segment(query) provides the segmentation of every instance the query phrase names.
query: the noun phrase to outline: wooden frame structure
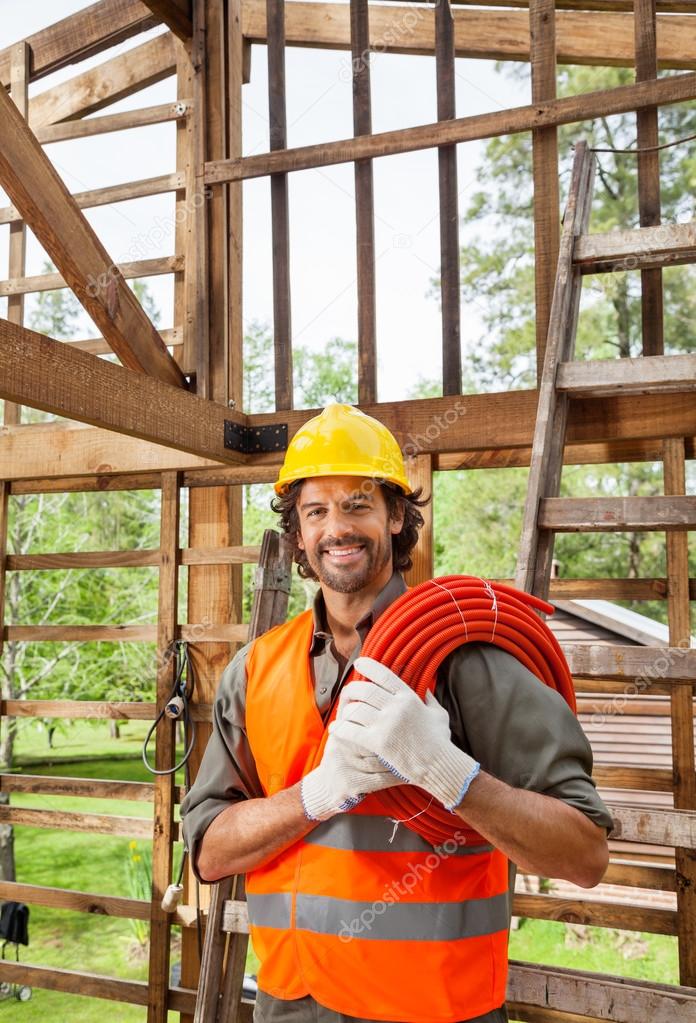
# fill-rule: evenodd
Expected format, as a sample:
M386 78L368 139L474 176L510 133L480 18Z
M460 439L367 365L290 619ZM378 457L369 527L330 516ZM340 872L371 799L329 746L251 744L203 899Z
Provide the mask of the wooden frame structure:
M5 398L5 423L0 435L0 641L156 639L159 653L158 706L169 691L171 664L164 655L174 637L190 640L199 680L197 719L207 722L217 679L235 643L243 642L241 565L258 559L258 549L242 547L241 484L273 480L283 453L282 433L261 454L253 449L259 428L294 431L315 412L293 410L288 174L344 161L355 163L360 405L390 426L411 461L411 477L429 491L434 471L530 464L538 391L461 396L456 145L466 141L531 130L533 141L538 365L543 364L559 245L557 126L614 113L636 111L641 146L654 145L659 106L696 99L696 3L692 0L515 0L446 3L273 0L103 0L0 52L0 109L4 126L0 179L13 204L0 211L0 223L10 224L9 273L0 290L8 299L7 319L0 322L0 397ZM695 528L693 499L682 499L683 521L668 537L665 579L555 581L550 595L668 600L673 657L654 675L654 656L605 648L567 651L582 691L611 698L649 676L650 690L672 699L673 777L634 768L604 769L603 781L619 789L673 791L675 810L646 813L614 807L621 840L676 848L674 869L624 861L617 845L610 870L614 883L677 892L678 911L531 895L518 896L515 911L530 916L678 935L682 988L670 988L520 964L513 967L510 993L513 1018L545 1023L583 1018L632 1023L636 1018L692 1020L696 1000L696 778L693 743L694 658L683 654L696 582L688 576L687 529ZM1 790L152 800L154 820L0 807L0 821L154 838L153 903L3 882L0 897L152 921L149 985L33 966L2 964L3 979L146 1005L148 1023L165 1023L167 1007L192 1015L198 967L191 900L172 918L158 909L178 832L173 809L181 794L161 777L152 785L2 775ZM438 148L442 278L443 398L385 404L377 403L372 159L427 148ZM693 364L675 359L657 369L653 361L630 360L602 398L582 396L596 381L584 367L560 366L558 384L571 394L565 461L581 463L664 459L666 498L684 495L684 462L694 456ZM116 490L162 489L161 547L152 551L22 556L6 551L7 509L13 494ZM154 564L161 574L157 628L3 625L3 591L7 571ZM242 181L268 175L272 197L276 414L248 415L242 409ZM170 174L70 195L42 151L43 143L174 122L178 159ZM353 57L354 138L296 149L287 149L284 57L289 45L344 49ZM609 268L642 243L644 355L661 358L661 268L696 254L694 229L659 229L659 168L655 153L640 158L640 230L628 240L616 235L580 237L574 254L583 274ZM175 256L116 267L80 211L165 191L177 197ZM439 115L436 123L377 134L371 133L369 51L433 55ZM532 104L473 117L455 115L452 71L456 56L531 62ZM102 339L59 343L31 332L23 325L23 295L65 285L71 287L102 330ZM266 154L242 157L241 100L252 45L268 46L270 146ZM556 99L556 65L563 62L636 67L636 83L613 90ZM155 705L20 701L2 704L3 716L155 718ZM157 332L124 283L128 277L174 274L174 327ZM160 22L168 31L28 100L28 85L60 68L98 54ZM176 74L177 102L85 119L118 99ZM660 500L633 498L602 507L619 530L653 515L653 529L664 528ZM26 276L26 224L33 230L58 267L59 275ZM169 940L172 921L184 926L182 987L169 987ZM543 508L545 528L587 528L599 509L584 505L559 525L551 498ZM432 520L427 521L412 575L414 582L432 575ZM74 422L33 426L21 424L21 404L56 412ZM188 625L176 621L177 566L188 565ZM178 547L180 488L189 488L189 547ZM157 731L157 764L172 759L172 732L164 723ZM653 370L663 387L642 393ZM94 357L115 351L121 367ZM658 66L678 72L658 80ZM428 430L444 418L449 429Z

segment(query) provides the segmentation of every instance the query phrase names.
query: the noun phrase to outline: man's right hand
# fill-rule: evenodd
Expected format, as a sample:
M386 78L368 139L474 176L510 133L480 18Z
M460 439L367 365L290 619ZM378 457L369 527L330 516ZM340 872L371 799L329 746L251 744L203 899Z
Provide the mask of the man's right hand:
M317 821L326 820L338 813L350 810L362 800L366 794L401 784L402 780L394 776L377 757L351 742L334 735L329 735L320 764L301 780L301 796L305 814L308 820Z

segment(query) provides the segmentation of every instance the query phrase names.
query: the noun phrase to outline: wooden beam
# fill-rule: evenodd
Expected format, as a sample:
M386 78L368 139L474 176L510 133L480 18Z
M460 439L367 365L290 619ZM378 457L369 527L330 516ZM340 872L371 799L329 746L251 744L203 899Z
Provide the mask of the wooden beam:
M651 692L654 682L690 687L696 677L696 650L679 647L669 647L651 648L587 643L583 644L571 644L561 643L562 648L574 678L589 679L597 678L603 680L616 679L624 685L624 695L629 696ZM583 691L589 691L584 682L577 687Z
M560 1012L571 1013L573 1021L579 1016L622 1023L633 1023L637 1020L648 1020L652 1023L674 1023L678 1020L688 1020L696 1010L696 993L691 989L587 972L513 961L510 965L507 994L511 1019L519 1019L517 1005L551 1007Z
M635 54L632 13L558 12L556 24L557 59L559 63L633 67ZM454 13L455 51L457 56L470 58L529 61L530 54L528 11L493 11L456 9ZM370 8L370 44L375 52L434 55L435 48L434 10L401 4L381 4ZM350 42L348 3L317 3L286 0L286 45L349 50ZM693 15L668 15L658 17L658 58L660 67L681 69L696 68ZM266 43L265 0L245 0L243 11L244 36L253 43Z
M116 836L148 839L152 838L152 820L142 817L131 817L91 813L77 813L58 810L30 809L0 804L0 821L16 825Z
M564 532L661 531L696 529L696 496L681 496L671 497L655 496L649 497L606 498L550 498L542 499L539 510L540 528Z
M34 332L0 320L0 397L21 402L55 414L212 458L217 462L244 464L248 457L224 446L225 421L243 425L246 418L218 404L201 399L185 390L121 366L115 365Z
M65 279L123 363L168 383L183 386L184 379L159 335L91 227L9 97L0 88L0 116L3 122L3 145L0 151L0 182Z
M696 813L685 810L658 810L653 808L618 805L609 805L614 821L614 828L611 834L612 839L671 847L682 847L686 849L696 849Z
M515 915L535 919L547 919L583 925L645 931L651 933L675 935L677 930L676 911L634 903L602 901L598 899L583 899L566 898L545 893L533 894L516 893L513 899L513 911Z
M72 194L72 198L80 209L93 208L100 206L180 190L184 183L184 175L178 171L172 174L167 174L117 185L103 187ZM22 221L21 213L13 206L0 208L0 224L10 224ZM58 282L60 275L40 275L40 279L45 278ZM120 268L123 274L123 263Z
M3 643L4 627L7 551L9 496L10 490L9 483L0 477L0 657L3 652Z
M79 118L95 112L169 76L173 72L175 65L174 43L169 33L157 37L45 91L32 98L29 104L29 124L33 130L55 123Z
M114 276L116 272L125 280L175 273L183 267L183 256L175 255L135 261L112 266L109 277ZM57 273L48 273L29 277L15 278L0 282L0 296L11 296L63 289L70 286L62 275ZM92 291L108 287L108 278L104 281L94 279L87 289Z
M31 80L35 81L59 69L91 57L152 27L156 23L151 14L139 0L101 0L27 37L26 41L31 50L30 67ZM9 82L12 45L0 51L0 81L6 86Z
M589 274L618 271L627 271L650 267L662 267L696 262L696 226L691 223L684 223L617 231L600 234L584 235L577 240L574 252L574 262L579 265L583 274Z
M26 119L28 107L28 92L30 51L26 42L16 44L12 51L10 78L10 96L22 117ZM22 222L10 224L9 237L8 277L23 277L26 272L26 228ZM7 309L7 317L10 322L22 325L24 321L24 297L20 294L8 296ZM4 408L4 425L15 425L21 423L21 406L6 401Z
M566 362L558 365L557 388L576 397L583 394L605 395L632 392L637 393L674 390L679 391L696 389L696 355L660 356L643 356L645 357Z
M413 566L406 575L407 584L412 587L433 578L434 570L433 541L434 509L433 501L420 510L424 520L424 525L419 534L418 541L412 553ZM406 471L412 490L423 489L422 497L433 496L433 456L426 454L414 456L406 461Z
M361 404L377 401L376 305L375 282L374 197L373 168L371 161L358 161L354 167L354 181L355 193L358 338L358 399ZM353 114L353 130L355 136L372 134L369 29L370 6L367 0L350 0L350 26Z
M637 148L644 151L637 156L639 214L641 227L658 226L661 220L660 175L660 162L658 128L658 108L652 107L637 112ZM644 356L658 356L664 353L664 326L662 278L661 269L641 269L642 351ZM636 81L656 80L658 70L656 28L656 0L634 0L634 25Z
M193 33L192 18L192 0L143 0L144 5L149 8L155 16L157 20L166 24L168 28L184 42L189 41Z
M152 802L154 788L152 782L128 782L87 778L9 774L0 774L0 790L7 792L18 792L49 795L72 796L106 799L121 799L144 802ZM155 717L154 705L150 704L150 721ZM102 705L109 709L109 704Z
M439 226L440 230L440 282L442 317L442 385L444 395L460 394L462 390L461 360L460 264L457 153L455 144L438 147ZM453 120L456 116L454 33L453 13L448 0L441 0L436 7L435 21L436 35L436 68L437 114L439 121Z
M692 812L690 816L696 819L696 768L695 762L693 689L681 687L670 694L673 784L675 808ZM679 954L680 982L696 986L696 854L693 841L675 841L675 860L678 880L677 899L679 914ZM689 545L687 533L666 534L668 590L668 616L670 645L687 647L691 642L691 613L689 587ZM664 488L667 500L685 500L686 480L684 442L679 438L669 438L664 445Z
M37 885L0 881L0 899L24 902L33 905L121 918L149 920L150 904L144 900L121 897L107 896L84 892Z
M537 383L541 385L544 358L559 251L560 227L560 208L557 127L551 127L532 131L534 234L536 355ZM556 36L554 0L529 0L530 57L532 94L532 103L556 99Z
M154 782L154 819L152 857L152 879L148 984L148 1023L166 1023L170 960L170 934L171 916L161 906L166 889L172 880L172 847L174 831L174 781L173 768L176 762L175 721L164 715L157 723L155 734L155 768L157 772ZM162 710L171 698L176 678L177 665L174 655L174 643L177 632L180 505L178 473L173 472L163 473L161 498L160 555L157 643L157 706Z
M373 157L379 157L433 148L439 145L471 141L566 124L635 110L648 106L682 102L696 98L696 74L684 74L647 82L553 100L544 101L537 104L403 129L258 155L236 160L209 163L206 169L206 182L210 184L332 165Z
M270 182L271 196L271 227L273 239L272 254L274 363L276 410L293 409L294 401L292 347L288 184L286 174L271 174ZM285 82L285 0L266 0L266 21L268 28L268 90L269 112L269 150L285 151L287 146L287 128Z
M168 103L151 106L132 111L126 111L78 121L61 122L36 128L35 133L38 141L44 144L80 138L91 137L150 125L182 120L188 116L191 108L191 101L184 100L173 103Z

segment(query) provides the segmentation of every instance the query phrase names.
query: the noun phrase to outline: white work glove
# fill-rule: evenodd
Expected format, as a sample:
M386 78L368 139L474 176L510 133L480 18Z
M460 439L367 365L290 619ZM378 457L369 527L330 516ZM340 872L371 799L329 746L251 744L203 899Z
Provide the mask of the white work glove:
M303 778L301 784L301 796L306 818L310 820L326 820L338 813L350 810L361 801L366 794L400 784L399 780L372 754L337 736L330 735L326 743L320 764Z
M401 781L419 786L442 803L446 809L453 810L460 804L473 780L479 772L481 765L451 742L448 713L429 691L424 703L409 686L386 666L369 657L358 657L353 667L372 682L354 681L343 688L340 698L337 717L330 727L331 736L352 742L377 756Z

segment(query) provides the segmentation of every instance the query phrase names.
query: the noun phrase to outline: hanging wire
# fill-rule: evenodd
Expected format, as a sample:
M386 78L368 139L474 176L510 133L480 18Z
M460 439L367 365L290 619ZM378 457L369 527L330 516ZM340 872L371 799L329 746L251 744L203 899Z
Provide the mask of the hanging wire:
M195 683L194 670L187 643L177 639L168 649L168 656L175 657L177 665L174 684L168 698L147 733L142 748L142 759L147 770L154 775L162 776L171 775L181 768L186 767L194 746L196 733L195 723L191 717L190 702ZM183 719L185 751L181 760L170 768L156 769L148 760L148 745L158 725L165 716L174 720Z
M639 155L642 153L655 152L667 149L684 143L696 139L696 133L667 143L653 146L628 148L624 149L605 147L591 147L589 152L598 153L611 153L616 154Z

